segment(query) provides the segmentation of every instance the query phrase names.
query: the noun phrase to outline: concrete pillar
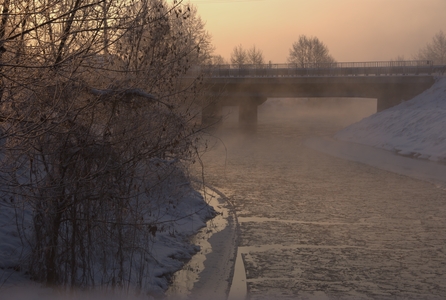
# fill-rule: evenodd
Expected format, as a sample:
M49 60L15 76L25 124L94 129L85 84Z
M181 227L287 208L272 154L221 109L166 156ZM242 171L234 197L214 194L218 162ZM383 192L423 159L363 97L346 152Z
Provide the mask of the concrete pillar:
M202 108L202 125L205 126L215 126L221 124L222 120L222 107L216 104L210 104Z
M258 115L257 111L258 107L258 104L254 102L246 102L239 105L239 121L240 125L256 125L257 123Z

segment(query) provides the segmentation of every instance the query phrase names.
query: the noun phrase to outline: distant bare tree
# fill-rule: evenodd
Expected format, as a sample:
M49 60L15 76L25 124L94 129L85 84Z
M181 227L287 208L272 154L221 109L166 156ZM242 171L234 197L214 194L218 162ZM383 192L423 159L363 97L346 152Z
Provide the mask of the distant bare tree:
M223 65L228 64L228 63L224 57L220 55L213 55L212 57L211 55L211 60L210 64L215 65Z
M297 64L300 67L306 67L307 64L322 63L327 63L336 62L333 58L329 53L328 47L316 37L312 37L308 38L306 35L301 35L298 41L293 44L290 50L288 60L289 63Z
M256 48L255 44L254 46L247 50L247 62L248 64L259 65L264 64L264 60L262 51Z
M418 53L414 57L415 59L420 60L431 60L434 64L439 65L446 65L446 36L444 32L440 30L437 34L434 35L431 42L427 43L425 47L420 49Z
M405 55L398 55L398 56L390 60L393 61L404 61L406 60L404 56Z
M395 58L390 60L391 61L393 66L404 66L405 64L405 57L403 55L399 55Z
M245 50L241 44L237 46L233 49L230 59L232 65L233 64L238 65L240 66L245 64L248 63L248 58L246 50Z

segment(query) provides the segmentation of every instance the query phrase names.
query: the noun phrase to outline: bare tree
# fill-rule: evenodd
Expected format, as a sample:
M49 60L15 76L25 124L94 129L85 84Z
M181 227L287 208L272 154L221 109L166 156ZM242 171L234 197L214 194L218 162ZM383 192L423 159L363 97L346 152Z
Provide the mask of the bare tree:
M233 50L230 58L231 64L238 65L240 66L245 64L248 62L248 58L247 53L245 49L242 48L244 47L240 44L241 45L235 46Z
M396 56L397 57L391 59L391 61L396 62L402 62L406 60L404 56L405 55L400 55Z
M0 191L2 197L31 212L30 219L23 218L22 234L30 252L24 263L33 277L49 285L60 285L68 287L113 286L125 287L136 282L139 289L147 285L150 241L159 229L156 225L161 214L157 209L164 200L174 209L178 200L171 193L179 189L171 184L171 174L179 172L194 156L199 128L193 120L193 107L199 84L198 79L186 82L182 79L194 60L200 60L200 41L206 40L203 32L191 37L193 23L187 23L191 8L176 1L171 5L162 0L145 0L134 2L79 0L30 1L4 0L0 25L0 98Z
M330 63L335 61L329 53L328 47L316 37L312 37L308 38L307 36L301 35L298 41L293 44L290 50L288 60L289 63L297 64L300 67L305 67L309 64L322 63Z
M247 63L255 65L260 65L264 64L264 60L262 51L256 48L255 44L254 46L247 50Z
M220 55L212 55L211 58L210 64L213 65L223 65L228 64L228 63L224 57Z
M191 64L209 64L212 54L215 49L212 43L212 38L208 31L206 31L204 23L199 15L195 6L189 4L185 7L180 7L175 10L175 16L183 16L180 18L176 18L175 22L173 22L174 26L173 31L177 32L177 38L183 41L182 46L185 48L193 49L193 55L189 57Z
M428 60L432 61L436 65L442 65L446 64L446 36L444 32L440 30L432 39L432 41L428 43L425 47L420 49L418 53L414 57L415 59L420 60Z
M405 66L405 59L404 55L399 55L394 58L390 60L392 62L392 66Z

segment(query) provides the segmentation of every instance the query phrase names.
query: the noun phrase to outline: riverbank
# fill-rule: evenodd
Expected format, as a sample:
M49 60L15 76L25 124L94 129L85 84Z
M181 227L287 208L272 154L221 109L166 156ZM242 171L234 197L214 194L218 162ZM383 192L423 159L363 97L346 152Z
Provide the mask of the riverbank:
M206 227L202 228L192 239L190 242L200 247L200 251L179 271L174 275L173 282L166 293L169 299L206 299L223 300L227 298L231 288L237 252L239 233L239 226L233 205L225 195L215 188L207 187L204 191L204 197L217 213L215 217L207 222Z
M404 102L399 105L372 115L339 131L334 137L336 140L341 141L366 145L376 148L387 150L394 153L405 156L442 163L446 163L446 77L437 77L434 86L408 101Z
M143 290L137 291L137 282L130 281L129 289L122 289L99 284L91 288L78 290L50 289L31 279L27 271L27 254L30 250L25 237L21 235L18 226L23 226L23 230L30 234L30 221L27 212L28 206L17 207L3 199L0 206L0 299L38 300L43 299L104 299L147 299L163 297L165 291L169 286L173 273L181 269L185 263L200 251L199 247L189 240L202 228L206 228L206 222L216 216L216 212L206 199L194 189L186 176L179 170L170 177L162 181L159 185L160 194L154 199L150 199L153 207L151 214L146 216L148 220L154 219L158 221L158 226L156 232L151 233L150 244L146 245L146 250L149 254L143 264L146 269L145 284ZM22 220L16 220L16 215L20 215L22 209L26 218ZM115 251L110 242L109 251ZM116 266L106 266L111 269ZM135 265L139 263L136 259Z
M311 148L337 157L363 163L389 171L436 184L445 187L446 183L446 125L446 77L438 77L435 84L429 89L414 98L399 105L372 115L337 132L333 138L313 138L306 141L306 145Z

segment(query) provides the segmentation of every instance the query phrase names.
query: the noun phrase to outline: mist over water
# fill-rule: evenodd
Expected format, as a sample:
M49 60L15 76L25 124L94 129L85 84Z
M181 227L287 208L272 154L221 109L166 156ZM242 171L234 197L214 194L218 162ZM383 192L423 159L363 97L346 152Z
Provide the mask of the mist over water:
M316 123L319 125L329 123L339 129L345 127L366 117L376 112L376 99L364 98L291 98L287 99L273 98L268 100L258 107L258 126L263 127L267 127L272 124L281 124L281 126L295 126L299 123L305 124ZM223 123L220 129L233 128L238 128L238 106L223 107Z
M203 157L207 181L224 193L234 203L240 224L240 237L239 252L242 256L246 272L249 299L440 299L446 296L445 272L446 258L445 250L446 214L446 192L431 184L365 165L332 157L306 148L303 144L306 138L317 136L332 136L335 132L376 112L376 99L271 99L259 107L257 130L249 133L238 126L237 108L226 108L227 116L221 127L210 140L211 149Z

